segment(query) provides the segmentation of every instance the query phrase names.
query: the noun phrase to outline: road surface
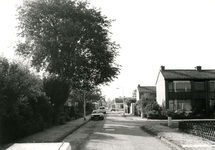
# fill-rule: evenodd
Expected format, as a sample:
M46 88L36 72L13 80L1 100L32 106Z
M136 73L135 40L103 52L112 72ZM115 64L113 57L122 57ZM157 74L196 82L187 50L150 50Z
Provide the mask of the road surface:
M135 121L128 118L122 116L122 112L113 112L107 111L107 113L104 120L96 121L90 121L85 125L80 128L72 134L65 138L64 141L70 143L73 150L143 150L141 149L148 150L174 150L172 148L158 139L152 136L140 129L140 126L144 123L141 121Z

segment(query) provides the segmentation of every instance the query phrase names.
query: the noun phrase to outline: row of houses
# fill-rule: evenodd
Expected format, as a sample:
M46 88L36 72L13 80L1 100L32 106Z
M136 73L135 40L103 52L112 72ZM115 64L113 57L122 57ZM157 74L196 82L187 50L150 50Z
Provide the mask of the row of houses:
M211 116L211 114L215 112L215 70L203 70L201 66L194 67L196 69L182 70L175 70L177 69L171 70L165 69L165 66L161 66L160 70L158 74L156 82L156 86L142 86L138 85L136 90L134 91L133 95L138 101L144 97L154 97L159 105L164 108L169 109L173 111L182 110L187 112L191 112L197 116L199 115L203 115L207 117Z

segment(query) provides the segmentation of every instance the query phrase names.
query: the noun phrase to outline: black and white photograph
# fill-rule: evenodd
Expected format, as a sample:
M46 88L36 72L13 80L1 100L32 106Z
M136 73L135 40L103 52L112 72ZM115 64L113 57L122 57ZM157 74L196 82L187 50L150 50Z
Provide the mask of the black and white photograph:
M215 0L82 0L0 0L0 150L215 150Z

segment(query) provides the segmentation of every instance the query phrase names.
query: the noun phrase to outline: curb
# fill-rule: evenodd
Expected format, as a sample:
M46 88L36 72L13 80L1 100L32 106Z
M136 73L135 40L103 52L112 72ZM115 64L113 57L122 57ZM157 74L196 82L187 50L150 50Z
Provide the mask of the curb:
M91 119L90 118L75 128L68 132L63 135L55 140L53 141L56 142L62 142L63 140L64 139L69 135L71 134L84 125L90 121Z
M155 136L159 139L172 147L177 150L185 150L182 146L177 144L166 138L162 135L163 134L149 129L144 126L139 127L144 131L153 136Z
M172 147L177 150L186 150L180 145L175 143L161 135L160 134L159 132L157 136L161 141L162 141L166 143Z

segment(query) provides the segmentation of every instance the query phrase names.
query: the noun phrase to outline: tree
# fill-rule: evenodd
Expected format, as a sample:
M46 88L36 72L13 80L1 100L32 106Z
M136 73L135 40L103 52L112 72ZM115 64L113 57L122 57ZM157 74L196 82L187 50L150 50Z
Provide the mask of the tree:
M44 78L44 82L43 82L46 95L50 98L51 103L54 107L54 124L58 124L59 123L60 107L65 103L68 98L70 91L70 83L66 80L65 80L58 76L52 75L51 75L46 78Z
M90 88L100 84L111 82L119 73L120 67L121 66L115 63L115 59L118 54L117 50L120 46L110 40L110 33L108 30L113 20L108 20L106 16L102 16L100 11L95 8L89 8L89 3L78 0L77 1L73 0L26 0L17 8L18 12L19 28L20 30L19 36L25 38L17 46L16 52L19 54L31 59L32 64L38 71L44 69L52 74L56 74L72 81L71 83L76 87L86 88Z
M88 91L85 91L85 96L86 102L90 103L92 102L96 102L102 99L103 99L103 97L101 93L101 90L97 87L94 88ZM84 97L84 91L80 89L74 89L72 90L71 90L70 94L69 99L73 104L78 103L82 103L83 105Z

